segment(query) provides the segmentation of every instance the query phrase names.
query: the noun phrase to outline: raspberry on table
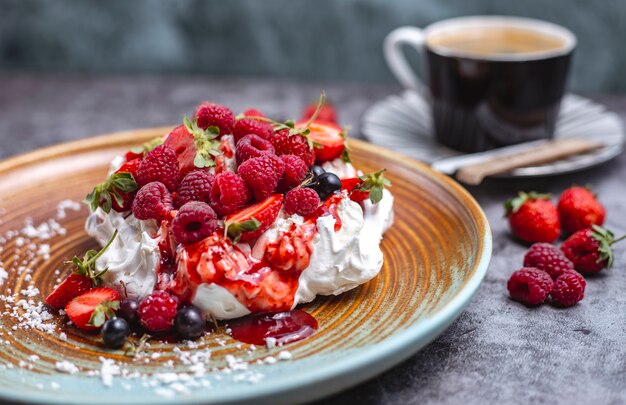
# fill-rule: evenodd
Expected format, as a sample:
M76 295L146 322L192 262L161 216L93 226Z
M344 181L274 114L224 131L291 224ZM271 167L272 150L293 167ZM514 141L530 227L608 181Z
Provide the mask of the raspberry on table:
M246 204L250 199L250 192L247 185L241 177L235 173L229 171L225 171L218 174L215 178L211 192L211 206L219 216L223 216L234 213Z
M172 221L172 231L176 240L182 244L191 244L199 241L210 235L217 230L218 226L217 221L217 216L214 210L205 202L192 201L185 204L181 207Z
M537 268L546 272L555 280L563 273L565 272L574 270L574 265L563 253L558 247L548 243L534 243L527 252L524 258L524 266Z
M584 298L584 292L586 285L585 280L581 274L575 271L569 271L562 274L556 279L551 295L555 304L565 307L572 306Z
M274 154L275 152L274 148L271 142L255 134L251 134L245 136L238 141L236 145L236 153L237 163L240 164L249 159L254 157L258 157L269 154Z
M278 189L281 192L285 192L294 188L301 184L308 172L308 168L302 159L294 155L283 155L279 157L285 164L285 169L283 177L279 182Z
M244 162L238 167L237 172L245 182L251 190L255 199L260 201L266 198L275 191L278 184L283 175L285 168L285 164L281 159L274 155L267 155L249 159Z
M297 214L302 216L306 216L312 214L317 209L321 202L320 198L316 191L310 188L299 187L291 190L286 194L284 206L285 210L288 214Z
M551 292L554 283L549 274L542 270L530 267L525 267L514 272L508 281L507 286L510 295L513 299L528 305L537 305L543 303Z
M274 133L271 140L277 155L289 155L287 154L295 155L301 158L305 163L309 167L313 165L315 160L315 151L309 146L306 138L300 135L290 135L288 129L284 129Z
M201 201L206 203L210 203L210 197L212 186L214 179L214 175L202 170L194 170L185 176L181 182L175 199L175 206L179 208L185 204L192 201Z
M197 107L194 117L197 118L197 124L199 128L206 129L211 126L219 127L220 135L231 134L233 130L236 121L234 113L228 108L224 106L207 102L204 102Z
M173 208L173 204L172 197L165 185L160 182L156 181L144 185L137 193L131 207L131 211L137 219L144 220L152 219L159 220L164 219Z
M164 291L155 291L140 302L138 311L141 325L147 330L151 332L164 332L172 328L179 303L178 298Z
M180 171L177 156L174 150L168 146L164 145L160 145L148 153L140 163L135 176L135 179L139 186L143 186L151 182L158 181L165 185L169 191L176 191L180 180Z
M270 123L250 118L242 118L236 122L233 131L233 135L236 143L238 141L247 135L253 134L258 136L264 139L269 140L273 132L273 127Z

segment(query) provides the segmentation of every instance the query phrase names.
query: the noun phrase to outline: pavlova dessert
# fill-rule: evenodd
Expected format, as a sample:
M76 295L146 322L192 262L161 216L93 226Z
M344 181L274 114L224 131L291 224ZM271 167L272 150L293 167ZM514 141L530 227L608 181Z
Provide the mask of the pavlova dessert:
M120 347L134 327L152 334L175 333L183 339L197 338L204 333L207 319L233 319L252 314L273 314L289 312L299 304L312 301L317 295L338 295L374 278L383 266L383 255L379 246L383 234L393 221L393 201L383 170L365 174L351 164L344 131L335 123L332 107L323 105L323 96L316 108L310 108L301 122L275 122L256 110L249 110L236 117L228 107L209 103L199 104L192 119L185 117L183 125L113 160L108 178L86 197L92 212L86 220L86 231L104 247L99 251L88 251L83 258L74 257L75 270L45 300L51 307L63 308L76 327L102 331L105 343L113 347Z

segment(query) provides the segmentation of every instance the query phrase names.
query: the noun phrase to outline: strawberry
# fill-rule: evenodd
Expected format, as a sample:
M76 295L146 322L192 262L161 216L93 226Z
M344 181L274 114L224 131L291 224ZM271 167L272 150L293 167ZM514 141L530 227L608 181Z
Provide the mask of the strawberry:
M626 238L626 235L620 238L616 239L611 231L593 224L592 227L578 231L565 240L561 247L561 249L567 258L573 262L576 270L587 273L595 273L612 266L614 258L613 252L611 246L617 242Z
M183 176L195 168L194 161L196 154L196 147L193 136L184 125L180 125L172 130L169 135L165 139L164 144L168 146L175 151L179 165L180 171Z
M384 177L385 169L376 172L367 174L354 178L342 179L341 181L343 190L347 190L352 201L359 202L363 201L369 198L372 203L375 204L381 200L383 195L383 190L386 185L388 187L392 185L389 180Z
M101 287L86 292L70 301L66 306L65 310L69 318L78 328L86 330L96 330L100 328L106 320L115 317L115 312L119 307L119 295L115 290L105 287Z
M129 207L132 203L132 199L138 188L138 184L135 180L133 173L121 170L127 165L127 170L134 170L135 174L140 160L128 162L119 170L111 175L102 183L96 185L92 191L85 197L85 201L94 212L99 206L108 214L112 208L119 212L128 211Z
M89 277L76 273L72 273L45 298L45 302L53 308L63 308L73 299L91 289L92 285L91 280Z
M128 192L124 192L114 187L114 189L119 195L122 199L123 204L119 204L117 198L113 198L112 203L112 209L118 212L122 212L129 211L131 207L134 198L136 194L136 191ZM121 166L115 173L129 173L134 177L135 176L141 160L139 159L134 159L128 161Z
M342 129L334 123L323 121L318 119L310 123L307 121L301 121L295 124L295 128L302 129L308 127L309 131L307 136L313 143L316 161L320 163L333 160L341 156L346 151L345 136Z
M302 120L307 120L311 118L316 112L318 109L316 119L321 120L332 123L337 123L337 115L334 107L331 103L326 103L318 108L318 102L312 103L306 106L303 112Z
M241 241L248 241L256 239L274 223L279 213L282 206L283 198L283 194L272 194L263 201L247 207L225 218L225 235L231 238L234 243Z
M591 225L596 225L601 226L604 222L606 212L605 209L597 199L593 192L587 188L575 186L567 189L561 195L558 204L558 208L561 224L563 229L566 233L571 234L577 231L591 227Z
M545 242L552 243L559 237L560 231L560 225L558 213L556 208L550 199L550 195L533 192L528 193L520 192L517 197L506 201L505 206L505 214L508 218L511 230L514 236L525 242Z

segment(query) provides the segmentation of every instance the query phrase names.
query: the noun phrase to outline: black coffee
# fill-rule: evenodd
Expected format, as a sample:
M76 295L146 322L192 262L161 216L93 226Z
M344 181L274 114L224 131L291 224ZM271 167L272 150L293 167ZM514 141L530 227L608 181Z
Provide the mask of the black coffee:
M562 38L529 30L506 28L466 28L449 34L441 33L428 39L426 49L426 73L431 95L435 129L438 140L449 147L466 152L476 152L510 144L552 137L561 100L565 88L567 73L572 51L562 52L565 42Z

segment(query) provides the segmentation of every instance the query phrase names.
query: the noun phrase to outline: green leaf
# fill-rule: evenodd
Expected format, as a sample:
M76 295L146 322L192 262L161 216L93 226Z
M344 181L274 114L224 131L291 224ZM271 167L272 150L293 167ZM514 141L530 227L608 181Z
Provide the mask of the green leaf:
M359 177L363 184L355 188L355 191L362 191L369 192L369 198L372 203L376 204L382 200L383 196L383 188L391 186L391 182L383 176L387 169L382 169L382 170L360 176Z
M550 199L552 195L540 193L532 191L528 193L523 192L519 192L517 197L512 198L506 201L504 205L505 211L505 217L512 213L516 213L527 201L531 201L545 199Z
M96 268L96 261L109 247L118 234L118 230L115 230L112 236L105 246L99 251L92 249L86 251L81 260L78 256L74 256L72 260L63 262L66 264L72 264L77 268L73 271L76 273L91 278L92 286L95 287L99 285L101 281L101 276L108 271L108 268L98 272Z
M233 222L225 221L225 236L231 239L234 244L238 243L243 233L249 231L255 231L261 227L262 223L255 218L256 217L251 217L251 219L241 222Z
M115 310L119 309L120 303L116 300L117 301L104 302L98 305L94 310L89 320L88 325L95 327L100 327L104 324L106 320L115 317Z

